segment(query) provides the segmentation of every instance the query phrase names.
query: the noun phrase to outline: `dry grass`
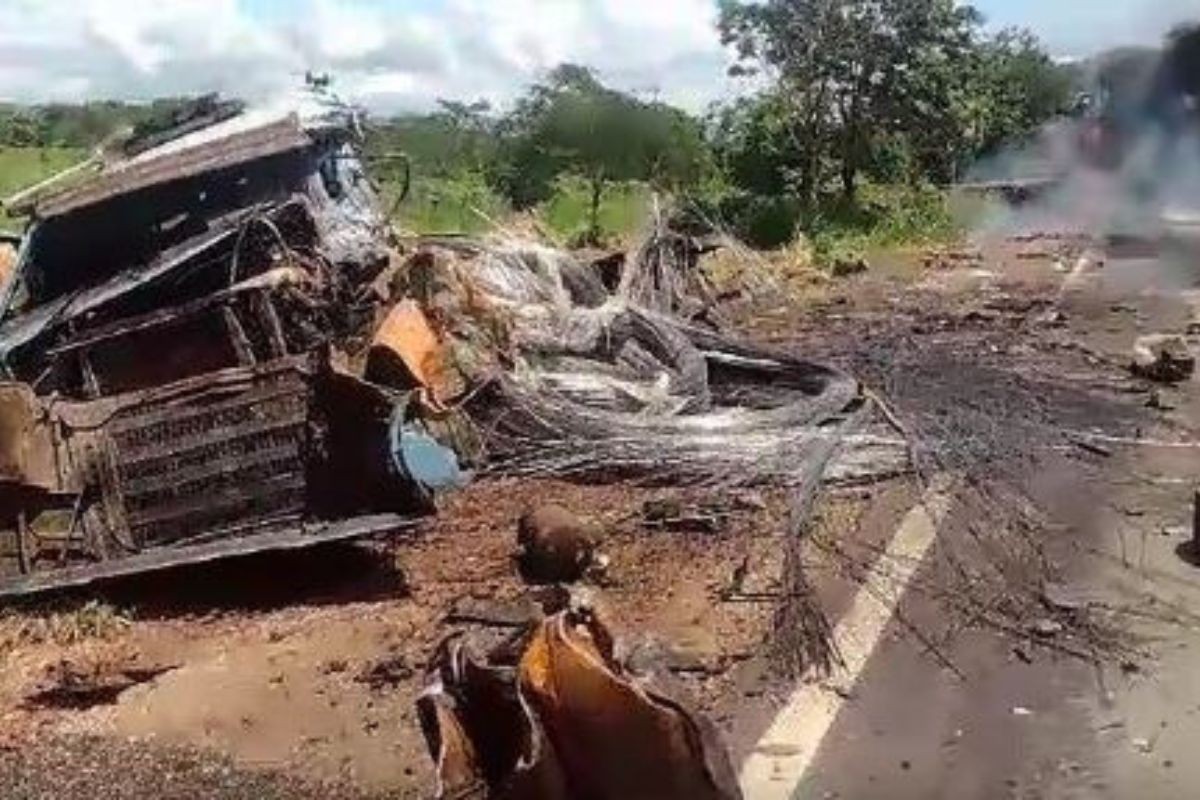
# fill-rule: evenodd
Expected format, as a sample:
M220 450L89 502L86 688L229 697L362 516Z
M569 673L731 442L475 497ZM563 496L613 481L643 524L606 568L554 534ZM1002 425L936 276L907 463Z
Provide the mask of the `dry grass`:
M708 256L701 262L706 275L717 293L734 293L747 291L757 300L786 300L792 302L818 301L827 296L834 283L828 272L816 265L811 245L802 237L798 237L794 242L782 248L767 252L754 251L731 240L721 249Z
M7 610L0 613L0 659L23 647L49 643L64 647L86 641L112 639L129 628L133 621L129 614L110 605L93 600L82 605L67 609L45 610Z

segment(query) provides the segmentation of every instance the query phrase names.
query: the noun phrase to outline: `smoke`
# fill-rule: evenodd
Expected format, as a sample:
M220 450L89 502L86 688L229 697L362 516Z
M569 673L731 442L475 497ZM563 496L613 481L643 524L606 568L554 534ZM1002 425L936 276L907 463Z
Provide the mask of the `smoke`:
M970 180L1017 187L1021 202L994 205L975 228L979 235L1024 234L1046 231L1069 231L1101 238L1163 239L1177 234L1200 237L1200 49L1200 24L1173 32L1162 51L1143 49L1118 51L1084 65L1084 82L1089 92L1080 98L1076 115L1048 124L1032 141L989 158L974 169Z

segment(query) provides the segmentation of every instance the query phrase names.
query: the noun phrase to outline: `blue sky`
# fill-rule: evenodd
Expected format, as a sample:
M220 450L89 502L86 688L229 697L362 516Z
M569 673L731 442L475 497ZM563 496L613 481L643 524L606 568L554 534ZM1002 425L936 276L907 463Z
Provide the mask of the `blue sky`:
M306 69L331 72L339 92L380 112L431 108L439 97L489 100L502 105L555 64L567 60L592 65L608 81L624 89L651 93L696 111L740 88L725 76L728 57L715 35L716 0L0 0L0 100L37 101L109 97L137 99L214 90L259 100L298 84ZM1039 35L1056 57L1083 56L1114 45L1155 43L1173 23L1200 16L1200 0L975 0L993 27L1024 25Z
M974 5L986 15L992 27L1021 26L1030 28L1059 56L1085 56L1104 48L1126 44L1146 44L1158 41L1172 24L1191 18L1200 20L1200 0L976 0Z

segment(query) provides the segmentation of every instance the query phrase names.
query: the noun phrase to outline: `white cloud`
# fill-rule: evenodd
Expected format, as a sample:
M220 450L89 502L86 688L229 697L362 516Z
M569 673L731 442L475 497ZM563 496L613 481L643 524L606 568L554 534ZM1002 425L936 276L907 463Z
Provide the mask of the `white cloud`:
M625 89L651 91L694 109L730 92L734 84L724 77L726 62L714 29L716 0L443 0L423 3L425 11L400 10L381 0L299 0L286 4L284 13L254 15L238 0L0 0L0 100L35 101L107 98L142 99L171 94L217 91L257 99L294 86L307 69L332 72L339 92L380 111L431 107L438 97L485 98L502 104L561 61L571 61L596 67L605 79Z

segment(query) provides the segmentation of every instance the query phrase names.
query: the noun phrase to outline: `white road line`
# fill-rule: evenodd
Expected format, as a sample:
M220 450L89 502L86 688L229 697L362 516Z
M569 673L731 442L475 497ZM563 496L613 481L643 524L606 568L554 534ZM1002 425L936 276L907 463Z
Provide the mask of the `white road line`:
M746 800L770 800L791 798L811 765L825 736L835 720L844 701L844 693L837 693L825 687L830 684L848 688L855 685L879 642L901 599L936 539L938 526L950 506L950 496L942 489L931 489L923 501L906 515L885 552L872 568L848 611L833 631L845 665L821 685L808 679L801 682L743 765L739 781Z

